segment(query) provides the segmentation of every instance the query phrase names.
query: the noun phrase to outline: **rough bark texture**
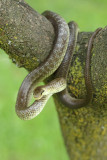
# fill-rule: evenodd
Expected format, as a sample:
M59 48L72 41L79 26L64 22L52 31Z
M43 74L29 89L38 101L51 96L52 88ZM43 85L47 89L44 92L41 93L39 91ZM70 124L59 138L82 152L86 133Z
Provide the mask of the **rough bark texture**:
M49 53L53 43L54 37L54 31L53 27L49 21L43 16L39 14L35 11L29 6L21 0L20 1L16 0L0 0L0 47L5 50L14 63L16 63L18 67L23 67L30 71L31 70L37 67L39 63L41 63L46 58Z
M56 95L54 97L58 113L62 131L67 149L70 157L70 159L77 160L106 160L107 158L107 103L107 66L106 62L107 56L107 27L99 33L95 39L92 52L91 75L92 75L93 91L94 94L92 103L88 105L88 107L75 110L68 109L66 106L63 106ZM55 36L53 27L49 21L46 18L39 14L30 7L22 0L0 0L0 47L5 50L14 63L16 63L19 67L23 67L29 71L33 70L35 68L48 56L52 46ZM79 33L78 41L71 65L68 78L68 86L69 92L75 96L81 98L85 97L84 72L86 53L88 41L92 33Z
M92 103L87 106L89 107L85 107L80 109L75 110L71 110L62 105L57 96L54 96L55 101L57 108L58 113L62 131L69 155L71 160L73 159L76 160L102 160L100 159L106 160L107 158L107 151L106 153L107 147L107 41L106 43L107 35L107 28L104 29L104 30L99 33L94 42L94 46L92 52L91 74L92 76L93 90L94 96L93 94L93 99ZM81 33L78 38L77 50L76 51L73 57L73 59L69 73L68 80L68 88L69 90L75 97L84 98L85 96L84 73L85 61L87 45L90 35L91 34L85 33Z

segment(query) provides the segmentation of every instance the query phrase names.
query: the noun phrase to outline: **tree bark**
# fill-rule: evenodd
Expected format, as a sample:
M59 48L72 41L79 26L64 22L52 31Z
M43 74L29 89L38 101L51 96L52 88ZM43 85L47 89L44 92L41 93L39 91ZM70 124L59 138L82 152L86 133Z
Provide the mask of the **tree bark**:
M91 72L93 88L93 102L86 107L76 110L72 110L63 105L58 99L57 95L54 96L55 103L57 109L62 132L69 155L70 159L79 160L107 160L107 151L106 153L107 145L107 83L107 46L107 27L105 27L96 37L94 41L92 53L91 66ZM54 29L52 25L46 18L35 11L22 0L0 0L0 46L9 56L15 64L19 67L23 67L29 71L34 69L47 58L52 48L55 36ZM86 93L85 88L84 77L84 73L86 54L88 42L90 37L93 33L80 32L78 36L78 41L76 46L76 50L73 56L73 58L69 72L68 79L67 83L69 92L75 97L84 98Z
M58 99L57 95L54 96L55 104L56 104L62 131L63 136L65 141L70 158L70 159L79 160L102 160L100 159L106 160L107 158L107 154L106 149L107 151L107 41L106 43L107 35L107 27L101 31L97 36L95 39L93 46L91 64L91 72L93 88L93 98L92 103L88 105L88 107L81 108L76 110L72 110L61 104L61 103ZM73 57L70 70L69 72L68 81L68 88L69 92L75 96L75 97L84 98L86 93L85 91L84 78L84 73L85 61L88 39L89 41L90 34L86 33L80 33L78 38L77 49Z
M38 66L48 55L52 47L53 42L54 38L54 29L50 22L43 16L38 13L35 11L23 1L21 0L0 0L0 47L5 50L14 63L16 63L18 67L23 67L29 71L30 71Z

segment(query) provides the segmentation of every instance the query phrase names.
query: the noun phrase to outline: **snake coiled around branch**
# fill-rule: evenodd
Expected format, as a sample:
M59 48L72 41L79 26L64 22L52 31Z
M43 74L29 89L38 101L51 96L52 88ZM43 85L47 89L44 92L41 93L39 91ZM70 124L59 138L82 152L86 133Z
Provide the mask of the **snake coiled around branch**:
M92 44L93 40L100 29L97 29L90 39L88 48L87 52L86 69L85 76L86 84L86 88L90 90L89 91L85 99L75 99L70 96L66 88L67 86L66 80L70 64L75 47L78 33L78 28L76 23L74 22L70 22L67 26L67 24L62 17L61 17L57 14L50 11L47 11L42 14L52 23L54 27L56 36L52 50L47 59L39 66L34 70L27 75L22 83L22 84L19 90L16 103L16 112L19 118L23 119L24 120L28 120L32 119L38 115L41 112L49 98L55 93L59 93L58 95L60 99L67 107L74 108L78 108L82 107L88 103L89 103L92 98L92 88L90 76L90 66L91 52ZM36 87L38 82L42 81L54 73L56 71L55 75L55 79L48 83L47 85L43 86ZM33 104L29 105L30 97L32 96L32 92L33 93L36 100L35 100Z

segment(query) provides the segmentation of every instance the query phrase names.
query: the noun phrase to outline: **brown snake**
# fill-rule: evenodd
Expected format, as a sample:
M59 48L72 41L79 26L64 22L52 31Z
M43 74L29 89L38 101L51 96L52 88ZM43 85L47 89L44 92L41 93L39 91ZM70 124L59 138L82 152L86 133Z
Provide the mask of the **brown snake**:
M22 83L22 84L19 90L16 103L16 112L19 118L23 119L24 120L28 120L33 118L39 114L43 108L49 98L52 94L48 94L47 96L44 95L41 99L37 100L32 104L29 107L29 100L33 90L36 87L37 83L42 81L53 73L54 73L61 63L65 55L68 44L69 36L69 28L67 24L64 20L63 18L62 18L58 15L57 14L50 11L47 11L42 14L54 25L56 36L54 44L50 54L46 60L39 66L34 70L27 75ZM66 86L65 86L63 85L61 89L57 90L59 91L63 90ZM65 81L63 78L62 82L64 83ZM59 83L61 83L60 81ZM64 84L66 85L66 83Z
M55 93L59 92L58 94L62 102L68 106L69 107L74 108L78 108L82 107L88 103L92 98L92 90L90 76L90 72L89 68L90 68L91 51L93 39L100 29L96 30L90 39L87 54L86 69L85 76L86 84L86 88L90 90L87 95L85 99L75 99L71 97L67 91L66 86L67 88L66 80L70 63L71 61L72 54L74 50L76 42L78 30L78 28L75 22L70 22L69 24L69 28L63 18L62 18L58 15L57 14L50 11L47 11L42 14L52 23L54 27L56 35L57 35L55 39L54 45L49 56L48 57L43 63L34 70L27 75L22 84L19 90L16 103L16 112L19 117L20 118L24 120L29 120L33 118L39 114L42 110L50 97L52 95ZM44 80L44 79L48 77L56 71L55 78L55 79L44 86L36 87L37 83ZM35 100L33 104L29 105L29 100L32 93L33 92L36 100ZM69 29L70 31L70 38L69 35ZM68 43L68 39L69 41L69 46ZM36 88L35 90L33 89Z
M98 28L92 35L88 43L87 53L86 57L85 72L85 79L86 91L87 93L85 98L83 99L78 99L71 96L70 95L68 92L67 88L66 88L62 91L57 93L59 98L63 104L70 108L75 109L77 109L85 106L92 100L93 94L93 89L91 79L90 70L91 56L91 52L94 39L96 35L102 28ZM75 48L77 35L76 37L77 27L76 23L73 28L73 32L69 41L70 42L68 46L66 54L61 64L57 70L56 72L56 76L55 76L56 78L61 77L65 78L67 82L67 77L69 69L69 68L71 61L74 50ZM71 21L69 24L69 27L72 27Z

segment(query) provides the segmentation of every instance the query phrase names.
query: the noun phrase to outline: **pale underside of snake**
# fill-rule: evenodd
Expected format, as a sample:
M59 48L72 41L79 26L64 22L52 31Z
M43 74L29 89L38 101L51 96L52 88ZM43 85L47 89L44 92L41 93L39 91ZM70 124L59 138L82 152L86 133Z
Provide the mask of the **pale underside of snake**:
M87 94L85 99L76 99L70 96L66 88L67 86L66 82L67 80L67 76L70 64L75 47L78 33L78 28L76 23L74 22L70 22L69 24L69 28L65 21L58 15L52 12L48 11L47 11L42 15L45 15L48 20L52 23L55 29L55 32L57 36L55 40L53 48L49 56L44 63L27 75L27 76L24 80L19 90L16 103L16 112L19 117L20 118L24 120L28 120L32 119L38 115L42 110L50 97L52 95L55 93L58 93L58 95L63 104L64 104L68 107L73 108L79 108L84 106L89 103L92 98L92 87L90 75L90 70L91 52L93 41L96 35L100 30L100 28L95 31L89 41L89 45L88 45L86 62L85 73L85 78ZM55 79L47 84L48 85L36 87L37 83L44 80L44 79L48 77L55 72L56 71L55 75ZM32 95L32 91L36 100L35 101L32 105L28 106L30 97ZM69 34L69 29L70 31L70 37ZM68 45L68 41L69 39L69 43ZM33 89L36 88L35 90Z

